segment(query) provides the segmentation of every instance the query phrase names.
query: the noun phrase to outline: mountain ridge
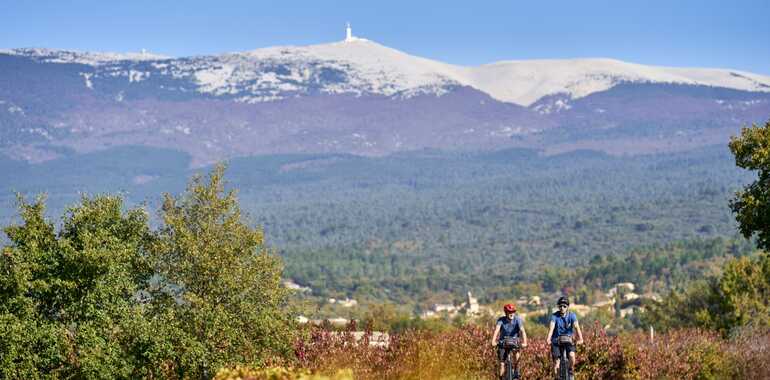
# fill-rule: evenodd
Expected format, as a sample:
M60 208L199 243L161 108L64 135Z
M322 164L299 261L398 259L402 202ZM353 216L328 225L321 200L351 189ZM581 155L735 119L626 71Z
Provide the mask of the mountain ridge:
M78 154L131 145L177 150L190 154L194 167L232 158L274 154L337 153L374 156L425 149L485 151L507 148L537 149L545 155L587 149L618 155L681 151L726 142L742 125L763 121L770 113L770 88L763 77L736 71L712 69L663 69L608 59L511 61L472 68L450 65L407 54L362 38L351 41L301 47L276 47L212 56L161 58L151 54L78 53L41 49L21 49L0 54L0 155L29 162L53 160L68 154ZM723 83L722 88L700 82ZM499 99L522 99L523 104Z
M199 92L217 95L235 93L235 87L250 84L252 89L290 90L297 89L296 83L313 79L308 71L317 66L348 73L340 83L322 89L329 93L368 93L392 96L401 93L431 93L441 96L443 87L449 85L469 86L486 93L499 101L528 106L549 95L566 94L575 99L609 89L621 83L657 83L713 86L755 92L770 92L770 77L738 70L706 68L688 68L642 65L608 58L545 59L529 60L505 60L477 66L460 66L411 55L366 39L357 38L354 40L302 46L275 46L241 52L174 58L144 53L86 53L49 49L19 49L0 51L6 54L15 54L41 58L48 62L68 62L99 66L122 61L155 62L159 67L176 66L181 70L171 75L193 77L199 86ZM301 65L284 76L279 74L257 75L266 63ZM247 93L236 100L247 102L269 101L283 99L273 91L273 96L251 96ZM138 79L135 74L129 74L130 79Z

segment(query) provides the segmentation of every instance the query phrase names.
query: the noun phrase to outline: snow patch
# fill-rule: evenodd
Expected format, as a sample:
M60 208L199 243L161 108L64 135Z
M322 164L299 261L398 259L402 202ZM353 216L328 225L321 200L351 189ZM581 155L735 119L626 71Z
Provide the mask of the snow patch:
M29 128L27 129L23 129L23 131L33 134L37 134L43 137L48 140L53 140L53 138L45 129L39 128Z
M81 76L84 77L86 87L90 89L93 89L93 84L91 81L91 77L94 75L91 73L80 73Z
M105 52L84 52L63 50L39 48L20 48L0 51L6 54L30 57L43 62L58 63L77 63L95 66L122 61L141 61L164 60L172 58L164 55L143 52L129 52L125 53Z
M147 79L150 75L150 72L146 72L131 70L128 71L128 75L129 81L130 83L137 82Z
M569 103L569 101L564 99L558 99L552 102L548 102L535 106L533 109L541 114L549 114L567 110L571 109L573 107Z
M8 112L12 114L20 114L21 116L25 116L24 110L20 107L16 105L11 104L7 109Z
M488 135L495 137L510 137L516 135L522 135L527 133L528 131L520 126L512 127L507 126L494 131L490 131Z

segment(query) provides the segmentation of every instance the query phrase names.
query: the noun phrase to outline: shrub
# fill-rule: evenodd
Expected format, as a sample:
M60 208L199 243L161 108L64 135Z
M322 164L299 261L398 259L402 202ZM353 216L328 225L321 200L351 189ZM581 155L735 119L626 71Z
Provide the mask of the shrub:
M712 379L735 378L735 363L731 355L726 354L727 342L716 333L695 329L675 330L668 333L658 335L652 344L644 334L632 334L623 337L624 345L630 352L628 360L636 363L635 369L627 374L628 378L641 379Z
M617 336L609 336L598 326L585 332L585 345L578 347L577 375L582 379L721 379L725 378L740 379L767 378L770 366L765 362L770 346L770 332L747 332L747 338L726 340L717 333L698 329L676 330L658 335L652 343L646 334L636 333ZM335 334L314 326L308 340L298 341L296 348L299 366L315 373L332 374L343 368L351 369L356 379L494 379L497 366L495 354L490 344L491 330L472 325L467 325L440 333L421 331L410 331L392 336L391 343L387 348L371 347L366 340L355 342L351 334ZM523 377L534 379L553 379L550 345L541 338L530 337L528 348L524 349L520 366Z
M231 369L225 368L218 371L213 380L353 380L353 376L352 371L345 369L340 370L330 376L319 374L313 374L306 370L301 370L282 367L274 367L257 370L239 366Z
M770 379L770 363L767 359L770 355L770 330L762 326L752 325L747 325L736 332L735 336L732 337L732 343L727 350L728 354L735 358L737 377L747 379Z

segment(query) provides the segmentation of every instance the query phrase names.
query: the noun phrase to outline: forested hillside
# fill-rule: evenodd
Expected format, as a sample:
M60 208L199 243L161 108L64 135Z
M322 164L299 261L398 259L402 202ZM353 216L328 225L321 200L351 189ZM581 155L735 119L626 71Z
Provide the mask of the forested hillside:
M377 159L338 157L297 162L233 161L230 169L235 178L244 178L252 167L275 167L272 182L291 181L291 191L286 194L287 185L261 185L258 181L240 184L241 196L258 209L251 217L266 228L270 244L279 247L287 266L287 276L321 295L385 299L400 302L427 301L438 294L444 299L472 290L486 299L514 295L509 284L516 282L536 283L551 291L559 289L542 280L545 269L558 269L587 264L593 258L625 257L634 249L652 250L676 241L694 242L720 236L730 238L736 234L727 201L731 193L748 178L732 166L727 149L721 147L689 154L620 158L585 152L546 157L518 149L491 154L455 155L428 152Z
M417 305L439 298L459 297L470 289L485 300L516 295L509 284L516 282L532 283L553 292L557 286L546 281L549 273L599 259L625 258L632 250L655 250L674 242L695 243L717 237L732 238L737 232L726 200L750 177L736 168L725 145L686 153L627 157L616 157L594 152L579 152L550 156L520 149L483 153L412 152L376 158L341 155L291 155L232 159L227 170L228 186L237 188L248 222L265 228L267 244L276 248L287 264L284 276L312 289L314 295L386 300ZM170 152L137 147L121 149L34 165L7 162L8 176L3 185L4 220L12 218L14 191L26 193L47 192L52 215L60 213L64 205L74 202L80 192L95 193L122 191L130 205L145 202L151 210L158 206L158 192L180 192L189 172L187 156ZM140 157L128 161L120 157Z

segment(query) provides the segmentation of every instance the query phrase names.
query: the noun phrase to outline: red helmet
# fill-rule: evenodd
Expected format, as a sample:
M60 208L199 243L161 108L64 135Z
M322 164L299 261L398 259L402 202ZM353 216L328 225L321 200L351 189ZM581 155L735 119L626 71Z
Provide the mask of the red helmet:
M513 304L509 304L511 303L504 305L503 310L507 313L511 313L516 312L516 306Z

